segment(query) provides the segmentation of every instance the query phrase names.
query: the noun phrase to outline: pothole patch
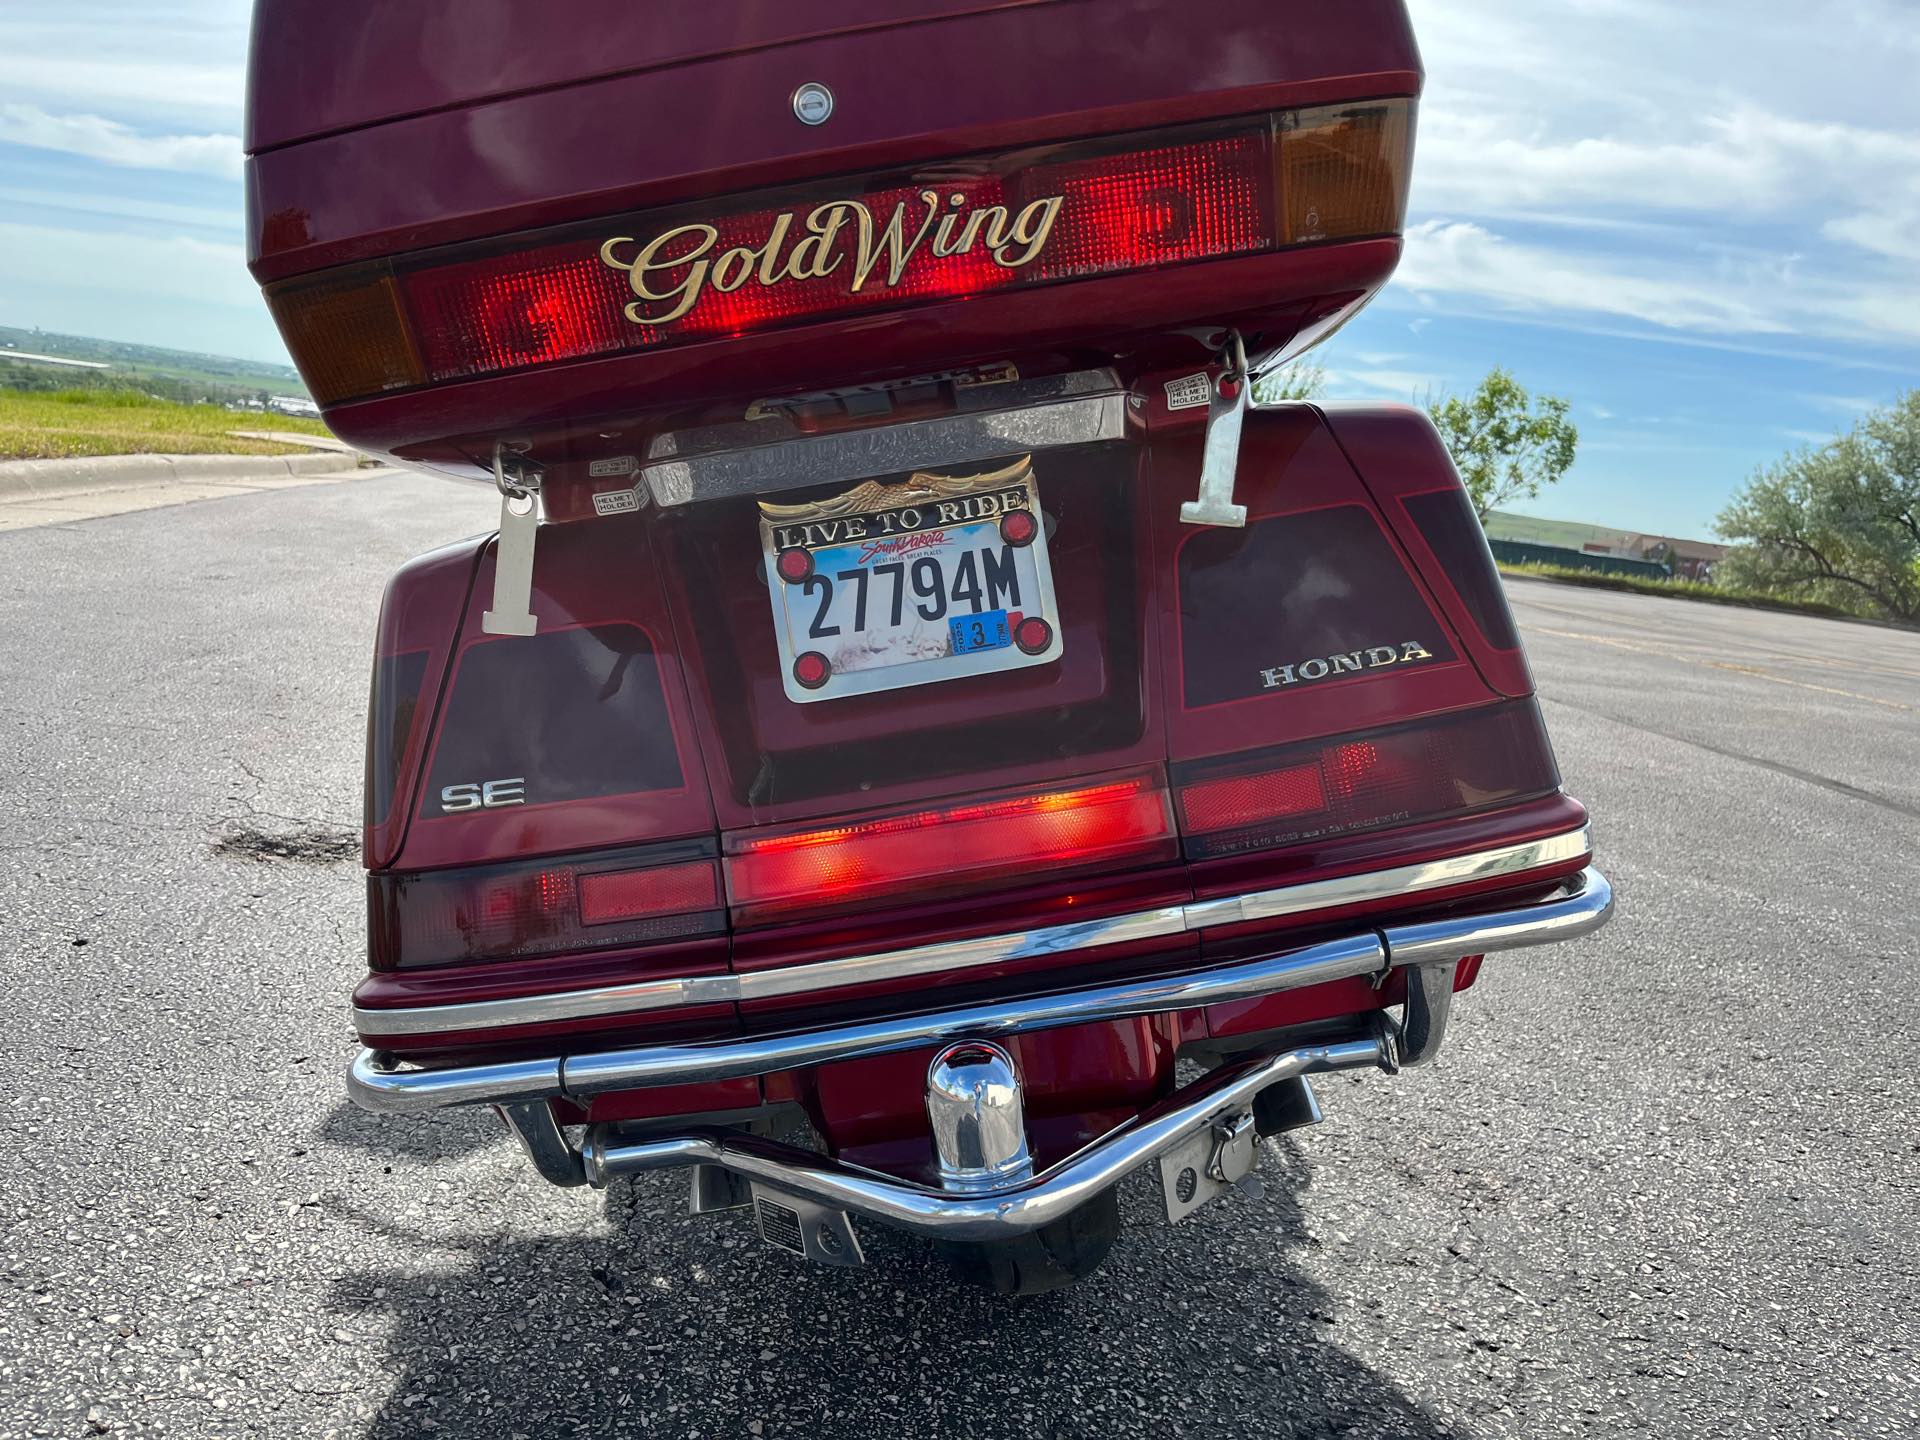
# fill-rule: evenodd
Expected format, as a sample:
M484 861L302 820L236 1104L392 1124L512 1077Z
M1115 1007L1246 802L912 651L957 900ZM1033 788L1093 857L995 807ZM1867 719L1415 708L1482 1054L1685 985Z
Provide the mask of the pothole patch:
M356 859L361 848L358 832L324 825L291 825L268 830L248 822L234 826L213 843L212 850L215 855L258 863L283 862L318 864L334 864Z

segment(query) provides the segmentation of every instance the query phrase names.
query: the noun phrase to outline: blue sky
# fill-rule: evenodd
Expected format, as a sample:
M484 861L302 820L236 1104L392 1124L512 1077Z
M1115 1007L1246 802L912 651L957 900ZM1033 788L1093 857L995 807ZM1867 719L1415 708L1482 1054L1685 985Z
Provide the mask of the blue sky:
M1728 493L1761 462L1845 428L1859 412L1920 383L1920 6L1913 0L1556 0L1412 0L1428 70L1406 261L1388 292L1321 352L1333 395L1404 400L1469 389L1492 364L1508 365L1528 387L1569 396L1583 434L1573 474L1526 509L1638 529L1704 535ZM0 7L0 321L272 360L285 355L243 266L238 140L248 6L230 0L6 0Z

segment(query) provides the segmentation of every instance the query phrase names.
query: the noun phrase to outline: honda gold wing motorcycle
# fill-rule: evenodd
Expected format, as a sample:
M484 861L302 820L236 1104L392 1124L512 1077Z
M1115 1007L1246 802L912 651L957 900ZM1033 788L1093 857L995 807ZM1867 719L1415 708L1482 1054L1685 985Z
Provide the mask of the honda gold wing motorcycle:
M696 1213L740 1210L768 1243L829 1266L862 1264L861 1228L892 1225L939 1243L968 1279L1036 1291L1085 1275L1115 1241L1119 1182L1157 1188L1171 1222L1255 1180L1262 1139L1318 1120L1312 1076L1428 1063L1485 956L1592 932L1612 910L1580 803L1563 793L1523 652L1474 513L1434 428L1410 408L1258 403L1262 377L1335 331L1385 284L1399 259L1422 70L1403 0L1220 0L1202 12L1160 0L793 0L778 6L579 0L564 11L514 0L257 0L250 67L247 180L251 266L310 391L341 438L400 464L498 487L499 532L414 559L389 582L376 638L365 772L368 957L353 999L352 1099L388 1115L492 1106L556 1186L681 1170Z

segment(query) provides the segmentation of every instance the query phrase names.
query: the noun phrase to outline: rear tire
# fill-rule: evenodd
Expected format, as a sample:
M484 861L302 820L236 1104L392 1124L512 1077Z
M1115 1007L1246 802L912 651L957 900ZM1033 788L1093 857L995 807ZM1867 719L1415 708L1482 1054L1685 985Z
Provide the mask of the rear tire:
M1120 1232L1118 1193L1111 1188L1064 1217L1034 1232L1006 1240L982 1242L943 1242L938 1246L960 1280L1005 1295L1036 1295L1062 1288L1090 1274L1104 1259Z

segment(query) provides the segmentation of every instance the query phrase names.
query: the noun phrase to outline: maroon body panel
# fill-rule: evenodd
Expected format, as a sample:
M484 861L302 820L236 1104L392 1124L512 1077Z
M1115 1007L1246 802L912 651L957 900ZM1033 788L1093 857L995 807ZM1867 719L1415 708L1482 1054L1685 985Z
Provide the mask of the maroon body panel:
M1402 0L1296 0L1281 13L1261 0L1223 0L1198 24L1187 10L1146 0L1060 0L1047 4L940 3L723 7L687 2L636 8L616 0L569 6L564 17L514 0L453 0L360 7L350 25L324 0L264 0L256 9L250 70L249 251L262 281L364 258L775 183L910 164L930 158L1326 101L1416 93L1421 69ZM838 100L830 125L798 125L788 107L796 86L824 82ZM410 176L407 184L368 185L368 173ZM856 28L885 8L893 23ZM931 23L901 23L906 16L942 15Z
M1226 0L1198 24L1178 8L1141 0L712 7L632 7L607 0L569 9L564 38L544 10L503 1L370 7L364 28L327 21L315 0L262 0L254 30L247 180L251 265L262 283L497 238L532 245L545 228L833 177L901 173L917 187L964 158L1331 102L1418 95L1421 75L1403 0L1302 0L1280 15L1259 0ZM460 474L484 474L494 439L513 435L518 452L563 479L548 498L556 519L585 504L564 474L603 456L644 453L646 440L688 407L1004 360L1045 369L1119 362L1129 370L1209 360L1200 332L1232 323L1260 347L1336 321L1372 296L1398 262L1399 240L1384 235L861 315L544 367L326 406L334 431L366 450ZM788 102L803 81L830 85L838 103L828 124L800 125ZM407 184L368 184L371 175L413 177Z
M342 6L335 0L258 0L249 71L246 178L250 264L334 430L365 450L462 476L543 475L529 637L486 634L497 555L486 537L422 557L393 579L380 618L370 718L366 831L372 969L354 995L370 1046L433 1067L789 1031L1266 957L1373 927L1543 896L1586 857L1347 903L1350 888L1279 899L1261 893L1478 854L1579 831L1587 813L1562 793L1523 655L1477 520L1433 426L1411 410L1290 405L1246 418L1236 488L1244 529L1183 524L1200 472L1207 390L1231 329L1256 356L1327 335L1383 286L1399 260L1420 64L1403 0L1223 0L1202 12L1154 0L585 0L560 8L497 0ZM900 623L905 567L849 551L817 578L805 535L769 561L753 495L660 508L639 472L663 431L746 424L768 399L920 376L912 388L805 401L804 424L836 429L960 408L959 389L1100 368L1115 375L1105 440L1017 455L1025 530L960 530L1002 578L1029 544L1028 599L1006 578L930 591L929 631ZM1281 1031L1358 1017L1407 998L1399 975L1013 1038L1036 1160L1051 1165L1172 1092L1182 1049L1213 1059ZM554 1105L566 1124L802 1107L831 1153L902 1176L934 1179L922 1051ZM986 649L967 624L1022 648L916 687L819 692L830 676ZM1042 931L1024 957L969 946L878 971L871 957ZM886 270L868 245L913 203L921 226ZM1132 917L1123 943L1054 950L1081 923ZM821 482L778 497L831 515L848 486ZM866 620L869 579L893 572L893 625ZM803 84L831 90L831 113L802 124L794 99ZM829 622L833 582L858 585L858 619ZM856 212L860 257L841 274L836 227ZM1293 910L1276 918L1206 926L1210 916ZM788 607L821 592L810 623Z
M563 16L513 0L413 0L406 5L367 4L343 26L340 0L264 0L256 6L255 66L274 80L250 96L246 142L249 152L416 114L843 33L885 29L964 13L1058 3L1045 0L753 0L719 6L702 0L653 0L639 25L625 0L573 0Z
M1534 687L1518 635L1506 607L1484 531L1474 515L1440 435L1419 412L1403 406L1349 405L1321 406L1328 426L1372 496L1394 520L1422 580L1465 644L1479 670L1493 687L1508 696L1531 695ZM1445 502L1443 509L1431 509L1427 502Z
M458 715L429 707L396 771L416 777L400 817L369 833L371 862L416 871L510 857L557 857L664 839L713 842L733 831L1054 780L1081 783L1147 763L1166 784L1218 757L1319 743L1414 719L1492 714L1532 688L1517 651L1492 644L1512 623L1461 598L1493 586L1491 559L1405 500L1465 496L1426 419L1409 410L1322 411L1302 404L1253 414L1243 437L1240 494L1251 510L1245 531L1201 530L1178 522L1198 465L1198 422L1154 403L1134 439L1034 460L1043 506L1052 521L1070 663L813 707L782 700L750 501L551 527L537 556L533 605L547 641L485 638L476 624L491 587L491 554L443 555L396 582L388 611L438 616L443 633L383 626L383 644L431 647L455 697L463 669L490 646L556 643L581 626L629 624L652 636L664 721L635 742L670 748L680 786L442 817L427 779ZM831 909L641 950L373 974L355 996L368 1011L588 990L650 978L758 972L1120 915L1403 866L1569 833L1587 817L1546 775L1538 791L1502 806L1206 858L1101 873L1004 878L989 892ZM1577 858L1530 874L1066 954L697 1009L644 1010L542 1025L385 1038L382 1046L441 1062L789 1029L1268 955L1375 924L1431 917L1494 897L1531 898L1585 863ZM1060 1155L1164 1091L1180 1046L1330 1020L1399 1002L1399 988L1344 981L1188 1015L1178 1023L1093 1025L1023 1040L1022 1060L1052 1077L1042 1149ZM927 1163L916 1054L769 1078L750 1094L739 1083L596 1101L592 1119L716 1112L787 1099L803 1104L832 1145L905 1174ZM882 754L890 733L918 734L933 751L1011 716L1068 713L1108 697L1128 722L1070 760L1049 749L971 754L959 775ZM1322 650L1417 640L1427 658L1298 686L1266 688L1262 671L1300 656L1220 630L1219 602L1255 613L1258 632ZM863 756L859 788L765 790L782 765L840 751ZM1277 551L1279 574L1243 566L1271 534L1310 552ZM491 723L513 713L509 695L483 712ZM1195 693L1196 682L1245 694ZM440 601L407 605L414 588Z
M409 561L388 582L377 629L375 687L370 701L364 859L375 870L394 862L405 834L429 723L436 712L455 637L465 615L480 539L452 544ZM410 659L412 674L401 671Z

